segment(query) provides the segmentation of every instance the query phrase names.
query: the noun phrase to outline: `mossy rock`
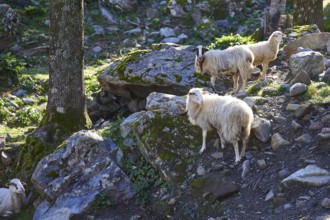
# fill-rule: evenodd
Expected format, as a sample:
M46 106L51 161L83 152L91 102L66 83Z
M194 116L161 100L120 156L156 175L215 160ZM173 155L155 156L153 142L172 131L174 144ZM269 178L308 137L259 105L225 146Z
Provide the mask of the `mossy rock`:
M198 156L198 150L202 143L201 136L201 131L199 127L191 125L191 124L188 120L187 116L180 116L166 113L162 111L148 111L137 121L133 124L133 131L138 141L139 148L144 157L155 167L159 170L169 185L176 187L180 186L188 176L186 172L188 165L193 164L194 158Z

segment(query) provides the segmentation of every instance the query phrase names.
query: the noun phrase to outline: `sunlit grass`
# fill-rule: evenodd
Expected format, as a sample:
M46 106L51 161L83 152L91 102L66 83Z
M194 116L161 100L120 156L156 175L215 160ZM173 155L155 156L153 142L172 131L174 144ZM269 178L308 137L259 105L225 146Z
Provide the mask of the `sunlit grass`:
M314 104L319 105L325 104L329 104L330 102L330 85L322 82L317 82L310 84L306 93L304 96L304 99L307 100L312 100Z

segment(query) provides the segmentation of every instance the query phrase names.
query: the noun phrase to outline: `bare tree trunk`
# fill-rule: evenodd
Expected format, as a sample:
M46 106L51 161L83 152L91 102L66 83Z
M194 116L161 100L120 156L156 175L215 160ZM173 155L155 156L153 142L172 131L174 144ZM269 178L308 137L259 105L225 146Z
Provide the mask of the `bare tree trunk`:
M296 25L316 24L322 32L323 30L323 0L296 0L295 2L294 0L294 5L293 24Z
M91 123L87 113L84 91L83 76L83 0L50 0L50 40L49 71L50 75L49 82L49 92L47 109L46 114L43 120L43 125L51 124L68 133L77 130L90 127Z
M285 28L285 24L283 24L283 16L285 16L286 10L286 0L270 0L270 5L268 9L265 14L264 25L264 34L263 32L264 39L268 39L268 38L274 31Z

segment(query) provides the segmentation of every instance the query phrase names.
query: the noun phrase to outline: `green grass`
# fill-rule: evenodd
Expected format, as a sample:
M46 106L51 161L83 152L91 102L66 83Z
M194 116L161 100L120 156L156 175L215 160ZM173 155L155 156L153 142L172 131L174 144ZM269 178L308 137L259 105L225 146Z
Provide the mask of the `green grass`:
M314 82L308 86L308 89L306 93L304 94L303 99L306 100L310 100L316 105L330 104L330 84L328 83L329 84L322 82Z

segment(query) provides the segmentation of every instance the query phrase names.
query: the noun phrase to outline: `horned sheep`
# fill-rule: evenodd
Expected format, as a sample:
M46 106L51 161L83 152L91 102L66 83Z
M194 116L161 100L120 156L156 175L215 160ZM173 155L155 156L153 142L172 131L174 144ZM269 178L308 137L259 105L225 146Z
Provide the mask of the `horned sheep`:
M235 152L235 162L238 163L245 155L246 145L250 134L250 130L253 122L253 113L250 107L243 101L231 96L220 96L216 94L211 94L199 88L192 88L189 92L186 101L186 108L189 119L191 123L197 125L202 128L202 134L203 140L200 152L201 154L206 148L206 142L207 132L216 129L221 141L221 147L225 148L225 142L229 142L233 144ZM240 155L239 152L238 141L242 140L242 150Z
M8 184L8 188L0 188L0 216L8 216L14 213L16 213L20 212L21 208L27 203L27 201L25 193L25 189L20 180L15 178L11 180Z
M247 46L252 52L254 56L254 60L253 65L256 66L261 64L262 66L262 74L261 76L263 80L265 80L268 67L269 63L277 58L277 55L279 51L279 46L282 40L283 36L286 36L280 31L276 31L271 34L271 35L268 40L269 41L264 41L253 44L248 44Z
M215 88L215 82L217 77L222 76L232 76L233 80L233 92L237 92L241 89L243 91L245 90L246 84L249 77L252 72L253 68L254 55L247 47L238 45L236 46L230 47L224 50L209 50L200 45L195 48L196 53L195 62L195 69L197 73L203 74L207 74L211 76L211 83L214 90Z

